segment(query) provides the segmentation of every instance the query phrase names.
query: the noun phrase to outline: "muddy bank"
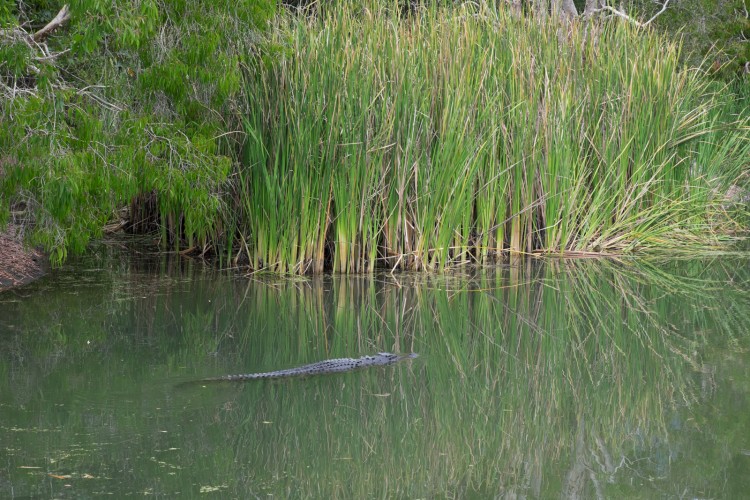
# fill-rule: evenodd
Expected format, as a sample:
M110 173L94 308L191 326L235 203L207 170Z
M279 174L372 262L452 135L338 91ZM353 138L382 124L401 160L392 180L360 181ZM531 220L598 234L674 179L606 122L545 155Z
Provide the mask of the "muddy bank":
M4 230L0 231L0 292L22 285L39 278L47 272L48 266L48 260L45 254L38 249L28 248L23 245L19 226L11 223Z

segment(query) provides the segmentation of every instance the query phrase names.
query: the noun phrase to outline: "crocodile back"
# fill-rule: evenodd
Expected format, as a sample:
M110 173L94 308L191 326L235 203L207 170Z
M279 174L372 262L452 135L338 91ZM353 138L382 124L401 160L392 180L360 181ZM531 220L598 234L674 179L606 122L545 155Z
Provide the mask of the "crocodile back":
M318 362L298 367L269 372L230 375L213 378L203 379L199 382L226 381L241 381L259 379L268 379L309 376L323 374L345 372L367 367L388 365L402 360L416 358L417 354L413 353L404 355L382 352L371 356L363 356L359 358L337 358Z

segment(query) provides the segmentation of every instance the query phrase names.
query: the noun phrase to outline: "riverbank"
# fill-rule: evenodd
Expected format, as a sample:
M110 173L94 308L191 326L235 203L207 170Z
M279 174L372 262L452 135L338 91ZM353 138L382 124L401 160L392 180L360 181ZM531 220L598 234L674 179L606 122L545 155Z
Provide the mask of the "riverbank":
M181 1L159 9L151 2L133 11L132 3L115 1L105 9L88 0L55 13L47 8L11 9L9 27L0 31L0 48L15 60L0 77L0 90L12 97L0 103L7 127L0 127L0 221L21 207L29 213L27 238L39 244L55 267L87 249L117 213L128 212L128 233L156 233L162 251L212 254L233 266L246 262L250 271L301 274L332 272L359 274L380 270L439 271L465 264L489 265L530 255L566 256L659 253L695 254L724 250L745 227L720 197L734 186L747 191L750 132L745 75L730 84L718 79L715 68L688 66L679 39L626 20L585 15L579 20L506 9L494 2L419 1L407 15L404 2L335 0L299 16L299 10L275 9L272 0L254 0L252 10L222 0L187 10ZM46 25L56 28L28 32L27 27Z
M24 247L19 226L10 223L5 230L0 232L0 292L31 282L43 276L48 271L48 260L45 254L39 249Z

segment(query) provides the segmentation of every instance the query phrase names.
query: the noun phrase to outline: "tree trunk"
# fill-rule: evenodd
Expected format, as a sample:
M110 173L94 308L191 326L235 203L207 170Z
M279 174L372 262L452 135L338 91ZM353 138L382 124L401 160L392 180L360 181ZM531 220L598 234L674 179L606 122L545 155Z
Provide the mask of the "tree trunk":
M554 0L557 6L555 6L558 10L558 14L564 19L568 20L575 18L578 14L577 9L573 0Z
M586 0L584 12L584 18L588 18L600 9L601 5L601 0Z
M556 0L532 0L532 7L535 19L544 20L547 16L549 11L550 1L558 1Z
M514 17L520 17L522 14L522 0L510 0L510 4L511 12Z

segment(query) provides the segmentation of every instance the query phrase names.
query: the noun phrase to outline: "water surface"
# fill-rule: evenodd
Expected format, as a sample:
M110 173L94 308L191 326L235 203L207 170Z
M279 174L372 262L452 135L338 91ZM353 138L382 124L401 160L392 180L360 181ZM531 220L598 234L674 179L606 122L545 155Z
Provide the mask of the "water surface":
M557 261L433 275L392 275L280 279L228 275L193 261L152 257L109 245L29 286L0 295L0 497L84 498L105 495L354 498L630 497L737 498L750 492L750 259L733 257L684 261ZM380 351L420 353L417 360L350 373L300 379L180 386L181 382L217 375L281 369L334 357L355 357Z

